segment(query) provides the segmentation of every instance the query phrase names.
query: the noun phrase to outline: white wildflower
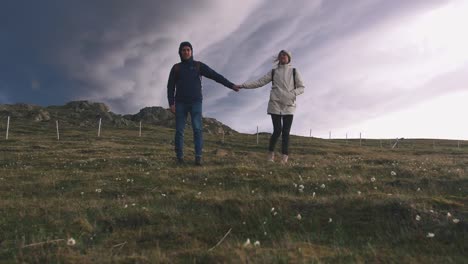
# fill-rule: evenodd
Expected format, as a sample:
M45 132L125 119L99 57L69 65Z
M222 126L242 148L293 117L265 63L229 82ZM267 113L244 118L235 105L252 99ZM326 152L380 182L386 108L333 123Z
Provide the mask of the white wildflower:
M273 214L273 216L276 216L277 214L276 210Z
M331 219L330 217L328 223L332 223L333 219L332 221L332 217Z
M325 184L323 184L319 187L323 189L326 187Z
M70 237L67 241L67 245L70 246L74 246L76 243L75 239L71 238Z
M452 216L450 212L447 212L447 218L451 218Z
M360 195L361 195L361 191L358 191L357 194Z
M460 220L456 218L455 218L451 221L453 221L453 223L457 224L458 222L459 224Z
M273 206L271 209L271 212L274 212L275 210L275 208Z
M375 190L377 190L379 188L375 186L374 189Z
M391 176L396 176L397 175L395 171L391 171Z
M426 236L427 238L431 238L435 237L435 234L430 232L428 232Z
M422 218L418 215L416 215L416 219L415 217L416 221L420 221L421 219Z
M303 219L302 218L301 214L299 214L295 217L299 220Z
M136 203L132 203L132 206L136 206Z
M418 192L422 191L421 190L418 186L417 191Z
M371 179L371 182L375 182L376 180L375 176L374 178L373 176Z
M98 188L94 190L96 191L94 192L101 193L102 191L102 189Z
M164 193L160 194L164 197L168 196Z
M313 192L312 197L315 198L316 194L317 193Z
M124 208L128 208L128 204L126 204L125 203Z
M81 195L84 195L84 192L81 192Z
M259 245L260 247L260 242L258 240L254 242L254 246L258 247Z
M297 184L293 182L294 189L295 188L299 187L298 186Z
M251 245L250 239L248 237L246 241L243 245L243 247L247 247Z

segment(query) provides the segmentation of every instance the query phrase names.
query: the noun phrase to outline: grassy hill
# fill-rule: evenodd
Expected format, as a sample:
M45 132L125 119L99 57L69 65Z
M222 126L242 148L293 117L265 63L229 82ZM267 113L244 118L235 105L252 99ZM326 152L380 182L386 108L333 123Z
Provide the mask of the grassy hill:
M143 128L142 137L138 137L138 127L118 128L104 124L99 138L95 127L62 127L60 141L56 138L55 121L41 122L19 122L12 124L8 141L3 137L6 125L2 124L2 138L0 142L0 263L315 263L468 263L468 249L468 147L464 141L459 149L456 141L436 141L404 139L396 149L390 149L391 142L375 140L352 141L292 137L290 163L286 166L265 162L268 135L261 135L259 146L254 135L239 134L227 135L223 144L220 136L205 134L204 166L178 165L174 161L173 129L151 125ZM192 134L186 131L187 161L193 160Z

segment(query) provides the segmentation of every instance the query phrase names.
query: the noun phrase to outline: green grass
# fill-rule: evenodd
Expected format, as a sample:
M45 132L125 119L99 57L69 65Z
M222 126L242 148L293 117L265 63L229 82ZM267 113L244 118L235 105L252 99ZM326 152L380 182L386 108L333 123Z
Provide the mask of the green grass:
M436 146L431 139L404 139L396 149L390 149L391 141L365 139L360 147L359 140L326 140L292 136L290 162L287 166L267 163L265 150L269 135L261 135L259 146L254 135L238 134L226 136L223 144L219 136L205 134L204 167L193 166L193 146L191 131L186 131L186 165L177 165L174 159L173 130L162 127L144 127L142 137L138 137L138 128L127 129L104 127L99 139L95 128L65 128L57 142L53 123L12 124L9 140L0 140L0 263L274 263L468 263L467 223L468 179L468 147L464 141L459 149L456 141L436 141ZM252 243L259 240L260 246L242 246L248 237ZM73 237L77 245L67 247L66 240ZM232 230L219 245L210 251L228 231ZM226 150L226 155L215 155L218 149ZM432 238L426 237L429 232L436 235Z

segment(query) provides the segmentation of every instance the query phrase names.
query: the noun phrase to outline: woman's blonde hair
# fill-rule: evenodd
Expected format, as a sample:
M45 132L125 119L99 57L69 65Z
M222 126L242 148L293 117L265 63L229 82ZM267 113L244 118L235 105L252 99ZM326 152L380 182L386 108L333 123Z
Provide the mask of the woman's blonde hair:
M292 58L291 53L285 50L281 50L278 54L274 59L273 63L275 64L279 64L279 59L281 55L282 54L283 54L287 55L289 59L288 63L290 63Z

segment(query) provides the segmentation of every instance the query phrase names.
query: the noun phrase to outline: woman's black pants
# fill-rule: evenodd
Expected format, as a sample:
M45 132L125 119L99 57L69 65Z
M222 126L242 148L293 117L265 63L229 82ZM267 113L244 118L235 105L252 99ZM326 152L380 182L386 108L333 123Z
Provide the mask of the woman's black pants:
M288 155L289 141L290 130L292 125L293 117L293 115L281 115L271 114L272 121L274 130L272 135L271 136L269 146L269 151L272 152L274 151L276 143L281 134L282 136L282 154L287 155Z

